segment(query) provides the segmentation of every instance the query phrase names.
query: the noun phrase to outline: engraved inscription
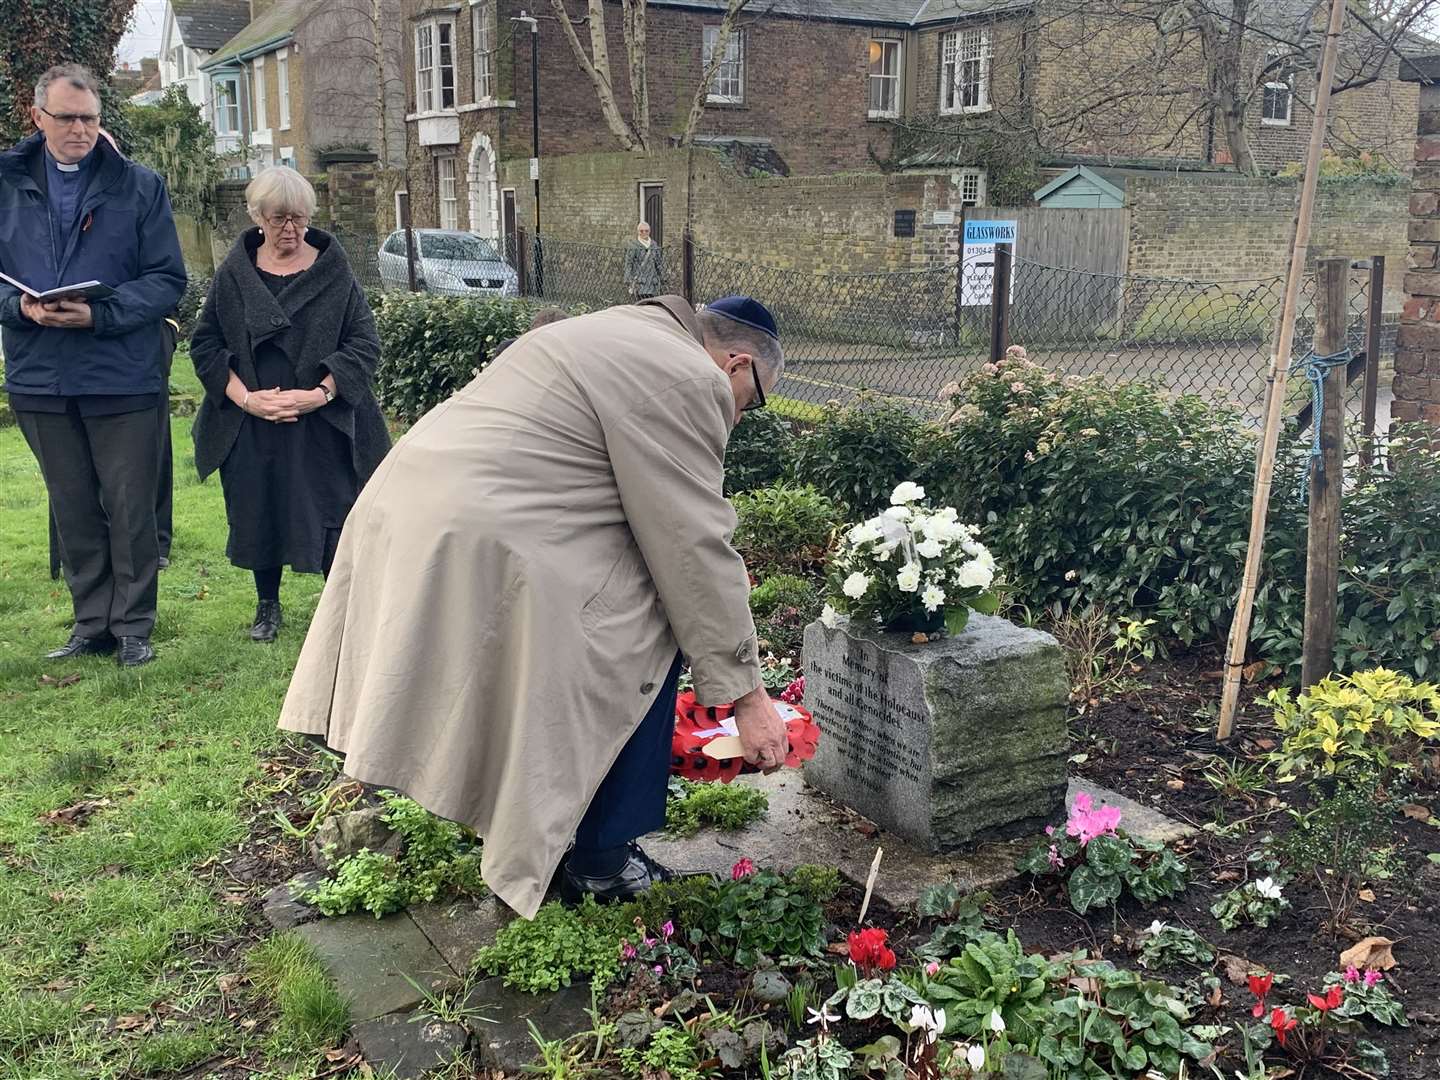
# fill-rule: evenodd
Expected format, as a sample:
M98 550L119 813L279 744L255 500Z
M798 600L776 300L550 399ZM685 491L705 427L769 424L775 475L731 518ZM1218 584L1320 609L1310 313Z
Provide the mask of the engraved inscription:
M839 763L842 774L858 787L880 796L897 788L924 785L929 728L929 713L914 705L914 694L897 693L890 683L889 670L856 650L841 657L838 667L826 657L815 666L815 689L819 691L809 703L822 732L822 745L828 758Z

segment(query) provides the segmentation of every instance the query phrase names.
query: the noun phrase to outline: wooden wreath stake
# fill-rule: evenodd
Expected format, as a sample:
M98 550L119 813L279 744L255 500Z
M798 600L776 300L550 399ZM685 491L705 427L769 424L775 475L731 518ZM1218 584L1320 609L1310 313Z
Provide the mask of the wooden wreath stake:
M1273 346L1267 386L1265 422L1257 460L1249 538L1244 574L1229 638L1216 739L1227 740L1232 732L1258 580L1280 428L1285 400L1285 384L1290 362L1300 286L1308 258L1309 240L1339 39L1347 0L1332 0L1317 88L1313 124L1295 222L1293 242L1280 320Z
M877 878L883 854L883 848L877 847L870 869L865 888L862 904L856 926L863 926Z

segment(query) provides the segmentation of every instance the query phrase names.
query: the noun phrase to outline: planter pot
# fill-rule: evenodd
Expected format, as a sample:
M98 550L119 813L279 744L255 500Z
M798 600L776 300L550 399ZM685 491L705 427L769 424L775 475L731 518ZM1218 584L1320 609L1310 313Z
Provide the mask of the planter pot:
M945 611L943 607L932 613L924 611L903 613L885 624L886 631L910 634L921 633L934 637L944 635L946 630Z

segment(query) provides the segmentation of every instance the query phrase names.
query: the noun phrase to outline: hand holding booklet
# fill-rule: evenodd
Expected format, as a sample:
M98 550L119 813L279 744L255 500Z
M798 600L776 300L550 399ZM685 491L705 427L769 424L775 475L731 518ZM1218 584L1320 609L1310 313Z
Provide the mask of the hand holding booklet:
M98 281L93 280L64 286L40 292L0 271L0 279L18 289L33 299L48 303L64 300L83 300L87 301L102 300L114 295L114 289Z

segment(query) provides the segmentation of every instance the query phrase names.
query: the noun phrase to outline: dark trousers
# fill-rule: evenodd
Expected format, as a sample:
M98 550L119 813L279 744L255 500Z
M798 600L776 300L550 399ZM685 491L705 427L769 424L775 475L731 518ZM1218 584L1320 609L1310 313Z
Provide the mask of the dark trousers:
M158 407L102 416L81 416L73 404L66 413L16 412L17 421L40 466L46 485L74 608L74 632L87 638L106 635L149 637L155 620L159 548L156 529L156 503L162 416Z
M173 455L169 417L169 394L168 388L164 395L163 411L158 429L160 437L160 467L157 482L156 507L156 522L159 557L168 559L173 535ZM50 542L50 572L52 580L61 577L63 558L53 509L49 516Z
M682 660L678 655L658 696L600 785L576 832L576 849L583 851L598 851L620 847L641 836L663 827L672 756L677 690Z

